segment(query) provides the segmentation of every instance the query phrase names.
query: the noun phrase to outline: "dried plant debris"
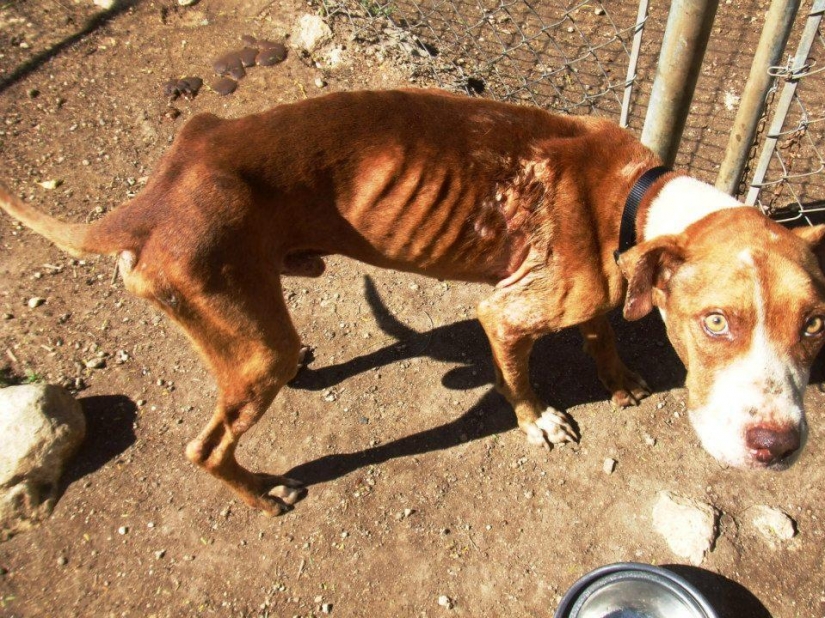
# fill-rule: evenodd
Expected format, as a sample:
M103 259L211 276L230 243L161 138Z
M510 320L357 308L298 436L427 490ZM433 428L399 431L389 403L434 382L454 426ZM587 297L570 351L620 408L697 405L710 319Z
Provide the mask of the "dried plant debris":
M181 96L190 100L194 98L198 93L203 83L203 79L196 77L185 77L180 79L172 79L166 82L163 87L164 94L173 100Z

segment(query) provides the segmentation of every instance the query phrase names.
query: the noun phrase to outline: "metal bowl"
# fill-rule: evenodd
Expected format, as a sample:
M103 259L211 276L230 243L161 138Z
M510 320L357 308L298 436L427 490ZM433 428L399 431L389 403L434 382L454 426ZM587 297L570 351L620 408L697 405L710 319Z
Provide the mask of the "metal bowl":
M718 618L717 614L698 590L678 575L662 568L636 563L619 563L599 568L589 573L576 582L563 598L555 614L555 618Z

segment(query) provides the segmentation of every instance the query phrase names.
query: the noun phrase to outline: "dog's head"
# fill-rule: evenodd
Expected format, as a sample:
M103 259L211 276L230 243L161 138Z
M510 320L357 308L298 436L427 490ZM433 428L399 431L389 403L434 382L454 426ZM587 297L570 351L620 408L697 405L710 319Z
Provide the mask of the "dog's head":
M620 266L629 283L623 314L631 320L643 317L655 306L659 308L672 344L686 366L690 419L705 449L724 464L742 468L786 468L801 451L808 433L802 401L812 362L825 341L825 277L816 256L825 234L825 226L801 228L791 232L750 207L736 207L715 212L692 224L681 234L656 237L629 250L620 257Z

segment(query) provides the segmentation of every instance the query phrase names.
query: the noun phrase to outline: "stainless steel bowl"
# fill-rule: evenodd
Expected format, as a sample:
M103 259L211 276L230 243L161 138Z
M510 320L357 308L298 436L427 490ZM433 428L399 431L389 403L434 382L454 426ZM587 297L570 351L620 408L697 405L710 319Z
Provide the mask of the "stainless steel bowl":
M563 598L554 618L718 618L716 613L699 591L681 577L665 569L638 563L618 563L596 569L578 580Z

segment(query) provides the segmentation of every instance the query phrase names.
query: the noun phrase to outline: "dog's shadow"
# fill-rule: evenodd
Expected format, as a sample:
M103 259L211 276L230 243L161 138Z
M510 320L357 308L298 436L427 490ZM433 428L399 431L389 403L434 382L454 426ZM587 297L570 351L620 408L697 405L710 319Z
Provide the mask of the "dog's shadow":
M86 436L78 452L70 462L60 479L60 496L69 485L96 471L128 449L135 442L136 438L133 427L137 414L137 406L131 399L122 396L93 396L79 399L83 413L86 419Z
M292 388L311 390L326 389L363 372L414 357L428 357L441 362L458 364L443 376L442 383L448 389L465 390L493 383L493 370L489 346L478 320L465 320L423 332L415 331L394 317L388 310L371 279L365 276L365 297L380 329L395 339L394 343L344 362L318 368L306 366L290 384ZM478 402L458 418L430 429L361 451L329 455L293 468L286 475L311 485L336 479L360 468L393 459L453 447L467 441L479 439L516 428L515 415L503 397L491 388ZM577 329L569 329L540 340L535 347L531 361L531 379L539 396L549 404L563 409L586 403L607 400L607 394L598 379L593 361L582 350L582 341ZM623 358L628 365L645 377L654 391L668 390L682 384L686 372L666 340L663 324L657 316L650 316L636 323L628 323L617 314L611 316Z

